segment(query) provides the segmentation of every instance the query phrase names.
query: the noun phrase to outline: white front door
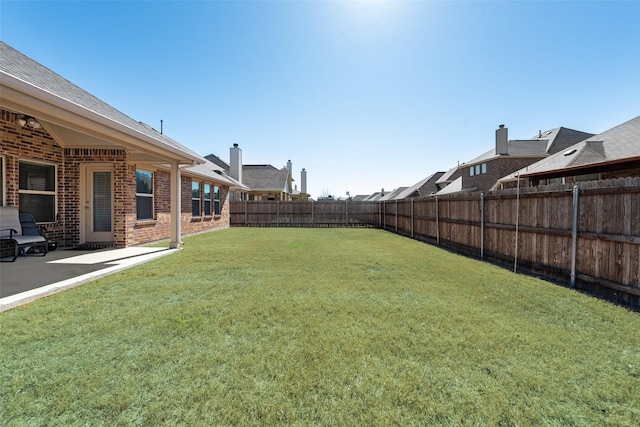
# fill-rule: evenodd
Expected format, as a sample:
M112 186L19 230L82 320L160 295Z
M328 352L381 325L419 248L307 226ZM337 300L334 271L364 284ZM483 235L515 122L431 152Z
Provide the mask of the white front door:
M81 202L81 219L82 225L81 234L81 241L84 243L110 243L114 241L113 224L113 169L111 165L85 165L83 173L83 196Z

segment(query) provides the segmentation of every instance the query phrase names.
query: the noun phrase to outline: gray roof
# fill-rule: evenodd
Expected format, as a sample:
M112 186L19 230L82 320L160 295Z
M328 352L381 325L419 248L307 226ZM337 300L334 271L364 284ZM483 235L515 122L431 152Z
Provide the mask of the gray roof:
M206 159L224 170L224 171L229 172L230 168L230 165L221 159L217 156L213 154L208 154L210 155L205 156Z
M287 182L289 175L289 171L286 169L278 169L270 165L243 165L242 170L242 183L251 189L251 191L284 191L287 186Z
M438 191L438 186L437 188L436 183L445 172L437 172L433 174L422 180L410 187L404 189L396 198L401 199L409 198L414 197L422 197L427 196L434 193Z
M377 201L382 197L383 197L380 192L375 192L366 199L366 201Z
M454 193L458 192L463 191L462 184L463 186L462 177L460 176L445 187L437 193L437 195L441 195Z
M438 178L437 179L436 183L439 184L448 183L452 181L451 178L455 173L458 169L459 166L452 168L445 172Z
M564 150L568 147L578 142L593 136L592 134L561 127L542 132L537 135L527 140L509 140L507 148L508 156L513 157L544 157ZM494 158L502 157L505 155L497 155L494 147L492 149L469 161L464 164L464 167L487 161Z
M114 108L37 62L4 43L0 40L0 72L26 83L40 90L48 93L60 99L76 105L146 136L156 141L158 145L183 152L191 156L202 160L201 156L167 136L160 133L149 126L135 120Z
M378 200L382 201L386 201L391 200L400 199L399 195L409 187L399 187L391 192L387 193Z
M501 179L500 181L514 180L517 175L528 176L564 170L579 169L584 167L623 161L640 159L640 116L637 117L599 134L592 136L585 140L572 145L565 149Z

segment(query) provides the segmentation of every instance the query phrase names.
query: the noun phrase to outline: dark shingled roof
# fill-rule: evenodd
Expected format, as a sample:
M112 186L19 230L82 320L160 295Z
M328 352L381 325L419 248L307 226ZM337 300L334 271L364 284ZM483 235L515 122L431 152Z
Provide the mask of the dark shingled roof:
M599 134L592 136L585 140L572 145L523 169L501 179L500 181L514 180L517 175L528 176L569 169L628 160L640 159L640 116L628 121Z
M242 174L242 183L248 187L253 191L281 191L285 190L289 173L288 169L278 169L270 165L243 165Z

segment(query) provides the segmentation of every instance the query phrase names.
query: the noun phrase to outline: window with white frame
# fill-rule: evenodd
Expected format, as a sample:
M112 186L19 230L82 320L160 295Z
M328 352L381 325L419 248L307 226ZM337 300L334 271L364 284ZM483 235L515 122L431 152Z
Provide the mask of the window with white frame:
M200 187L200 183L192 180L192 216L197 217L201 216L201 202Z
M211 185L209 184L204 184L203 200L204 214L206 216L210 216L212 215L211 196Z
M137 220L148 220L154 218L154 208L153 185L153 172L139 169L136 172L136 204Z
M215 215L219 215L221 214L220 201L220 189L218 186L214 186L214 213Z
M475 175L474 171L475 173L475 168L476 167L472 166L469 168L470 174L470 176L474 176Z
M31 213L38 223L51 223L56 221L56 169L55 165L25 161L19 161L19 208L21 211Z

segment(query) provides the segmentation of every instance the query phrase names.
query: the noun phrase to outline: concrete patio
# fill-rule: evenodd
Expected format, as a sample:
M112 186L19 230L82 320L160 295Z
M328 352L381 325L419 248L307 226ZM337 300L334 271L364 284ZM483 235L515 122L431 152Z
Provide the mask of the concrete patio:
M47 253L46 256L20 256L13 262L0 262L0 312L56 292L77 286L107 275L174 253L180 249L173 249L149 247L130 247L119 249L84 250L60 249Z

